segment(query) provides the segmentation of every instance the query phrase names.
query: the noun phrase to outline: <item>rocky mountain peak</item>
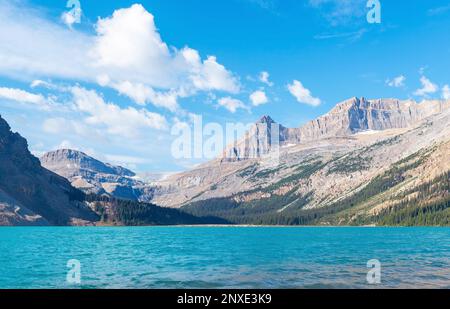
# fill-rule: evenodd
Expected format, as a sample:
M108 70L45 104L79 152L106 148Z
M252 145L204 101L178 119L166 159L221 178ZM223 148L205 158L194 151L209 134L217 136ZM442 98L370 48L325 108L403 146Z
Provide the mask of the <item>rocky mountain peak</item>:
M131 177L135 176L135 173L127 169L120 166L114 166L110 164L104 163L88 155L83 152L71 149L59 149L61 150L52 151L47 153L42 156L41 161L43 165L53 171L64 170L87 170L99 173L121 176L127 177Z
M153 193L153 188L137 178L135 173L121 166L116 166L102 162L80 151L69 149L61 149L44 154L41 158L42 166L69 180L73 186L87 193L92 193L100 195L106 195L128 200L132 200L149 201Z
M354 97L337 104L329 113L310 121L298 128L287 128L279 126L280 145L296 145L326 138L344 137L370 130L379 131L412 127L418 124L425 119L450 108L450 100L430 100L419 103L412 100L386 99L367 99L363 97ZM247 158L248 154L254 153L259 154L265 152L258 149L261 143L251 143L250 140L264 140L269 147L265 147L270 150L272 142L271 137L270 125L264 128L263 124L271 124L275 123L270 116L263 116L256 124L255 128L249 131L245 138L226 150L224 153L240 160Z
M0 204L4 211L0 215L0 225L21 224L32 225L51 224L58 225L77 224L77 222L90 222L96 220L96 215L81 202L83 194L71 186L67 180L43 168L37 158L32 155L28 149L28 143L21 135L12 132L10 127L6 121L0 117Z

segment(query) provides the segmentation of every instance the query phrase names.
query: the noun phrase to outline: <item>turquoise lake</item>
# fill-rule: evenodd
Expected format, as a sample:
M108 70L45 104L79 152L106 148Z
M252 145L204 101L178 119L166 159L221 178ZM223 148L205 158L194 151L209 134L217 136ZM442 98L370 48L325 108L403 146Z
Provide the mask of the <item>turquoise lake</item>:
M450 228L324 228L266 227L188 227L60 228L54 227L18 228L0 228L0 288L212 288L450 288ZM376 258L381 264L381 285L371 285L367 284L368 261ZM80 262L81 284L67 283L66 276L69 270L66 262L74 258Z

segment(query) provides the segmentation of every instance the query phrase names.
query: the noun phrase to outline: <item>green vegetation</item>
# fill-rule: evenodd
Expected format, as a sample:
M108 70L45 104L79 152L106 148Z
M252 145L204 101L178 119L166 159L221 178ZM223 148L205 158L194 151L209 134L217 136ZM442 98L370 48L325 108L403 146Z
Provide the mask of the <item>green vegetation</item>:
M419 186L412 190L403 193L402 196L409 198L403 200L392 207L383 211L371 219L381 225L423 226L450 226L450 172L448 172L425 184Z
M283 196L273 195L269 198L239 203L232 198L220 198L195 202L181 209L195 216L206 216L223 218L235 224L253 224L258 225L267 224L271 225L292 224L296 224L295 222L291 223L287 223L280 221L273 221L272 218L281 217L278 211L281 205L290 205L289 209L294 209L299 210L308 203L310 194L303 197L296 196L291 192Z
M273 184L270 186L264 189L264 192L271 192L285 186L290 184L294 184L301 180L307 179L315 173L324 167L328 163L324 163L321 161L310 162L304 163L300 165L295 168L295 173L285 178L278 182Z
M285 168L285 165L280 165L278 168L274 169L266 169L259 172L254 175L255 178L267 178L277 173L281 170Z
M101 217L101 221L106 224L134 226L155 225L174 225L197 224L228 224L226 220L210 217L196 217L192 215L176 209L163 208L156 205L112 198L103 196L90 195L86 197L86 201L93 203L95 212Z
M238 203L236 197L216 199L192 203L182 209L196 216L206 215L223 218L235 224L276 225L366 225L364 224L414 226L419 225L450 226L450 176L448 172L430 182L407 191L400 191L394 197L401 202L373 216L356 216L354 210L373 199L383 199L383 194L402 184L409 179L409 172L423 164L431 154L434 148L428 150L415 153L392 165L390 169L380 175L351 195L333 204L317 209L304 209L310 200L312 192L303 197L296 194L296 182L303 179L307 179L316 172L328 164L320 161L316 161L300 165L296 170L298 172L264 189L258 189L243 194L243 196L259 192L262 194L271 193L270 198ZM293 189L289 192L282 196L273 194L273 191L286 185L293 185ZM395 143L395 138L382 143ZM286 207L283 211L279 210Z
M257 170L258 166L258 164L253 164L248 167L247 167L239 172L238 175L239 177L244 178L254 175L254 174Z
M369 157L363 157L360 153L356 154L352 153L336 161L334 165L328 170L327 175L336 174L349 174L360 171L368 170L373 159Z

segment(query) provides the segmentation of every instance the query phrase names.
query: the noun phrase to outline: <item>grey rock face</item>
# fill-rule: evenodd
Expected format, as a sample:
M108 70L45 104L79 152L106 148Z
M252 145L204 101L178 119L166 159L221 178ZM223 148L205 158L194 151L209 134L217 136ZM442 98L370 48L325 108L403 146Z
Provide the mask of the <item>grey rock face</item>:
M63 149L44 154L41 159L42 165L46 168L69 180L73 185L87 193L104 194L115 197L130 200L149 201L152 196L152 188L141 181L135 178L135 173L123 167L110 165L93 158L82 152L68 149Z
M314 193L307 207L321 207L358 188L378 175L388 166L420 150L449 140L450 101L425 101L421 103L391 99L371 100L354 98L339 104L327 114L300 127L292 129L279 126L280 142L279 164L275 167L267 166L264 158L249 158L247 154L262 153L260 146L264 143L252 143L248 141L267 138L268 144L272 146L268 127L261 129L262 124L275 122L267 116L258 121L242 140L227 148L226 152L235 154L235 158L215 160L206 163L193 170L170 177L160 184L153 201L158 204L170 207L180 207L196 201L240 196L243 200L263 200L269 195L282 195L297 188L299 196ZM314 164L318 165L316 172L308 177L300 177L298 181L281 186L274 192L260 189L286 182L296 176L304 165L311 169ZM439 159L435 174L445 171L447 159ZM343 174L331 172L341 170L348 171ZM319 161L327 166L320 169ZM248 197L244 192L253 192Z
M106 164L89 156L82 152L68 149L62 149L44 154L40 159L43 165L51 167L55 169L59 169L67 171L72 170L78 170L89 171L97 173L104 174L127 177L131 177L135 176L135 173L125 168L118 166L113 166L109 164Z
M437 100L425 101L420 103L410 100L403 101L395 99L386 99L368 100L364 98L352 98L339 104L327 114L312 121L297 129L288 129L287 140L292 143L299 143L327 137L346 136L363 131L372 130L380 131L390 129L397 129L410 127L424 119L450 108L450 101L441 101Z
M51 172L42 167L38 159L31 154L28 149L27 141L17 133L13 133L5 120L0 117L0 225L45 225L49 224L57 225L85 224L98 220L97 215L90 210L83 202L83 196L82 192L72 187L66 179Z
M271 151L274 137L272 133L275 127L279 134L279 146L296 145L325 138L342 137L347 137L357 133L370 130L381 131L391 129L398 129L407 128L431 116L442 112L450 108L450 101L431 100L418 103L411 100L384 99L370 100L355 97L340 103L327 114L309 122L298 128L286 128L281 125L277 125L271 117L265 116L252 127L242 140L238 141L226 149L224 156L228 161L250 159L257 158Z

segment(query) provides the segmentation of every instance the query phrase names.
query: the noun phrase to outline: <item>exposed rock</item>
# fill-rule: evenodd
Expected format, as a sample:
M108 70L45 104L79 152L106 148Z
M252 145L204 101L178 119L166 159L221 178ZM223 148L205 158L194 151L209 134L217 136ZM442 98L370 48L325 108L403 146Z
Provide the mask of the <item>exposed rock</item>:
M56 225L87 224L98 219L97 215L88 208L83 202L83 193L72 187L66 179L51 172L42 167L38 159L29 152L26 140L17 133L13 133L5 120L0 117L0 225L45 225L49 224Z
M249 131L244 138L227 148L224 153L224 158L231 160L242 160L252 158L259 158L272 150L273 141L278 134L273 135L273 132L279 133L279 146L296 145L325 138L336 137L347 137L359 132L370 130L380 131L392 129L400 129L410 127L429 117L450 109L450 101L429 100L420 103L410 100L402 101L395 99L384 99L370 100L355 97L340 103L327 114L309 122L299 128L286 128L281 125L277 125L273 119L268 116L262 117Z
M125 168L108 164L93 158L82 152L68 149L61 149L44 154L40 159L43 166L48 169L69 180L73 186L87 193L103 194L118 198L141 201L147 201L151 200L153 193L153 189L137 178L135 173Z
M370 100L354 98L339 104L327 114L296 129L288 129L279 125L280 137L279 164L275 166L266 166L262 148L257 148L266 142L270 153L272 145L270 128L263 125L268 124L272 126L275 122L268 116L261 118L242 140L227 148L226 153L236 155L230 159L219 159L206 163L191 171L171 176L159 183L153 201L158 204L170 207L181 207L195 202L226 198L238 201L250 201L261 200L291 192L301 198L307 196L309 201L301 207L308 208L318 208L330 205L356 192L396 162L423 149L450 140L450 101L425 101L421 103L391 99ZM450 169L447 163L435 160L433 176ZM280 202L279 208L284 209L292 201L286 201L287 205ZM264 142L251 143L250 139ZM248 154L261 154L255 158Z

